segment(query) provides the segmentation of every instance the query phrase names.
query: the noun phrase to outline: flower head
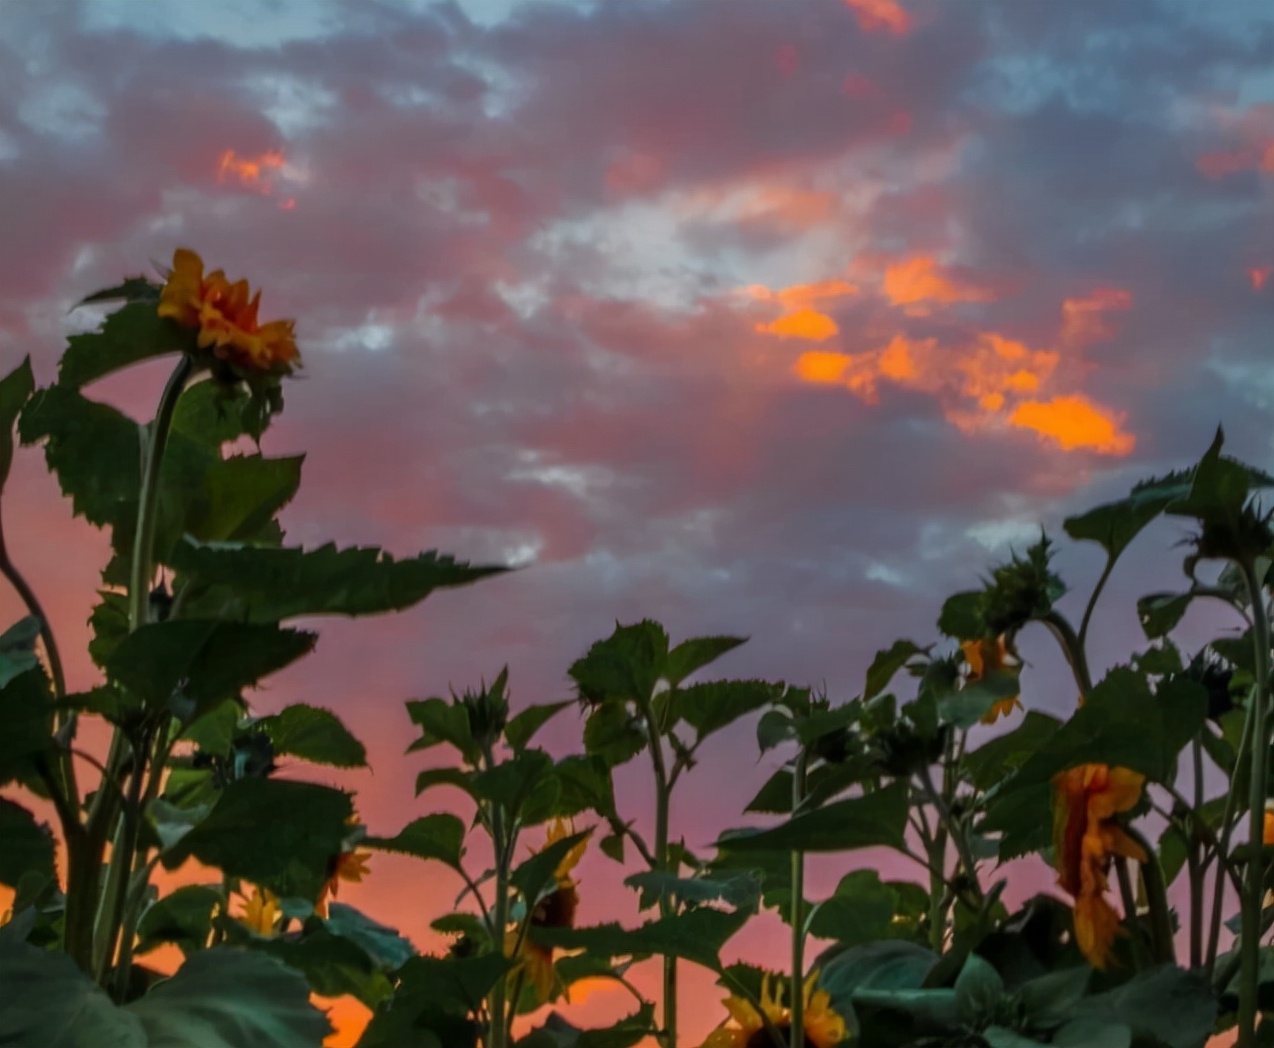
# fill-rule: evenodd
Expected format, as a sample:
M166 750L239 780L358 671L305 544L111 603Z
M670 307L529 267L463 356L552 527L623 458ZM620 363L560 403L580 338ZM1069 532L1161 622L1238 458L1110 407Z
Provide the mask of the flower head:
M579 900L577 885L571 874L586 850L586 837L571 847L559 862L554 874L556 887L536 902L531 912L528 923L533 928L573 928ZM506 931L504 949L506 955L512 956L516 953L520 970L528 983L534 988L539 1002L547 1001L552 993L555 977L552 948L533 943L524 932L515 925ZM576 832L563 819L557 818L549 828L542 851Z
M969 668L967 680L970 684L981 680L991 672L1007 669L1017 669L1021 664L1007 644L1005 637L1002 633L997 637L962 641L961 648ZM995 702L981 719L983 724L993 724L1001 717L1021 708L1019 696L1015 694Z
M1118 855L1144 862L1148 857L1140 845L1123 830L1114 816L1132 809L1140 799L1145 777L1128 769L1100 764L1089 764L1069 769L1054 777L1054 848L1059 885L1075 898L1074 914L1076 942L1093 967L1106 969L1113 941L1120 932L1118 915L1106 899L1108 873L1112 857Z
M183 248L175 251L172 269L161 292L158 314L184 327L197 329L197 346L220 360L250 374L288 374L299 361L292 320L279 320L261 324L258 319L260 292L252 296L246 279L231 283L220 269L204 275L204 263L196 252Z
M237 920L256 935L264 937L271 937L275 935L282 915L278 898L267 889L255 886L253 895L244 899L243 911Z
M771 1043L766 1024L784 1034L784 1044L792 1022L791 1010L783 1003L782 987L775 978L766 973L762 978L760 997L755 1005L747 999L729 996L723 1004L731 1017L710 1034L701 1048L764 1048ZM833 1009L827 991L815 988L819 974L816 969L806 977L802 987L802 1022L805 1044L811 1048L831 1048L847 1040L848 1032L844 1018Z
M360 883L369 872L368 867L370 852L358 848L340 852L329 864L329 876L322 888L315 905L315 911L325 918L328 912L328 898L337 898L340 882Z

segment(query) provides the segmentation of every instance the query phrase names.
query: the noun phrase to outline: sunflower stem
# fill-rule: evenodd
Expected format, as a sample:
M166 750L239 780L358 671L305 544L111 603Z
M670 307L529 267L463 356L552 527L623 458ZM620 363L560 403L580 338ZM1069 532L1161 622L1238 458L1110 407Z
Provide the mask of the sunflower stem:
M805 1048L803 1005L805 919L804 914L804 852L795 848L791 854L791 867L792 893L790 917L792 931L791 1018L789 1037L790 1048ZM802 746L796 757L793 771L792 810L794 815L800 809L805 797L808 755Z
M1246 721L1250 724L1249 825L1249 851L1245 872L1245 887L1241 900L1240 965L1237 1048L1254 1048L1256 1041L1260 955L1260 927L1264 891L1262 853L1268 752L1271 744L1268 716L1271 668L1271 640L1270 623L1260 583L1252 559L1247 556L1240 565L1252 607L1252 628L1255 651L1255 673Z
M656 787L656 819L653 853L655 871L666 871L670 869L668 853L669 815L671 787L665 763L662 737L651 699L647 697L640 702L641 713L646 725ZM677 1048L677 957L665 954L663 960L663 1037L666 1048ZM667 892L661 894L659 904L661 919L673 916L674 906Z
M133 864L129 838L134 836L132 824L140 820L140 812L128 812L130 800L100 786L89 805L82 854L69 857L65 934L67 949L84 969L102 979L108 971L118 929L117 901L120 897L120 880L126 881ZM158 510L159 480L163 457L177 402L195 368L189 356L183 354L170 376L161 395L154 420L145 438L129 586L129 633L146 623L155 530ZM131 748L123 732L117 727L112 734L104 780L121 781L125 761L130 754L139 765L145 762L145 753ZM105 890L101 887L104 849L108 840L113 843ZM143 776L144 766L132 768L133 776Z
M1176 963L1176 956L1170 909L1163 872L1158 855L1138 829L1127 825L1124 830L1128 837L1138 844L1147 857L1147 861L1139 863L1151 922L1152 944L1152 956L1156 964Z
M506 928L509 922L509 863L511 850L506 845L503 806L497 801L492 801L490 814L495 872L495 894L491 931L493 945L503 953ZM502 975L490 990L490 1017L487 1042L488 1048L507 1048L512 1017L507 1014L507 979ZM488 770L495 766L493 751L488 746L484 753L485 763Z
M1179 820L1179 829L1186 837L1190 905L1189 928L1189 956L1191 969L1199 969L1202 963L1203 936L1204 876L1206 871L1202 858L1203 841L1196 828L1197 824L1193 813L1190 817L1190 832L1186 836L1186 819ZM1196 813L1204 799L1204 780L1201 736L1196 734L1191 743L1193 794L1193 809ZM1218 861L1218 877L1221 871L1220 861Z
M922 764L919 773L926 796L936 810L942 825L946 829L955 848L961 864L969 882L969 889L979 901L983 897L976 869L976 862L960 823L954 816L949 805L937 791L929 767Z
M1068 620L1057 611L1050 611L1039 619L1053 634L1061 647L1070 667L1082 697L1086 697L1092 690L1093 686L1084 646Z

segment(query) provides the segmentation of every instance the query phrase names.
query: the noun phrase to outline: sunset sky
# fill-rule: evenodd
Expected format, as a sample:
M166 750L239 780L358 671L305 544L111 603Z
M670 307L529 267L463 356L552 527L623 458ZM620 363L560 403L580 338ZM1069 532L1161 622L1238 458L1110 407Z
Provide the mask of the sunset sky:
M977 585L978 572L1073 512L1199 457L1222 420L1235 455L1274 468L1274 5L1258 0L1219 3L913 0L374 1L8 0L0 5L0 372L31 354L39 384L50 383L65 335L97 321L72 303L122 276L167 264L178 245L263 288L262 318L295 317L304 367L263 450L308 453L305 484L283 519L293 542L377 543L402 556L427 547L523 569L388 618L324 623L317 655L274 679L254 702L263 713L299 700L334 707L368 743L376 772L344 776L374 832L392 833L431 804L412 798L420 758L400 756L412 733L401 700L461 689L509 664L515 705L570 697L566 667L618 621L659 618L674 636L733 632L753 639L719 664L720 673L825 685L834 699L854 694L873 652L903 635L928 643L943 595ZM20 451L3 505L10 551L51 608L74 688L95 681L83 646L105 541L71 516L37 450ZM674 828L700 849L732 822L780 758L757 759L751 721L718 740L687 783ZM1093 662L1108 666L1140 639L1131 600L1178 583L1180 524L1160 525L1117 574L1098 614ZM427 921L449 908L458 884L436 869L379 857L357 903L434 949ZM1061 712L1075 699L1059 655L1028 631L1025 704ZM633 916L616 866L595 854L583 862L583 921ZM148 419L168 369L163 364L117 375L94 392ZM710 978L687 974L696 1037L721 1019ZM1059 568L1081 592L1096 576L1097 555L1064 544ZM726 954L762 959L778 924L758 922ZM650 815L645 779L636 767L620 775L634 817ZM579 722L568 712L545 739L560 754L576 743ZM815 894L834 885L841 866L815 870ZM599 992L598 1016L627 1003ZM1204 640L1209 622L1187 619L1187 634ZM20 613L6 591L0 629Z

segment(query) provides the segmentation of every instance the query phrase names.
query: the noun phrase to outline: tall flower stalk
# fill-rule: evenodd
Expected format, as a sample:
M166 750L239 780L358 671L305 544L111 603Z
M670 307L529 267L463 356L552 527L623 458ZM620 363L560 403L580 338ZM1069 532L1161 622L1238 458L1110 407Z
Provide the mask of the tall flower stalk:
M194 333L193 345L184 348L161 393L154 420L146 430L129 572L127 629L132 634L150 623L150 593L164 459L178 402L193 377L203 368L213 368L221 381L259 383L290 372L298 360L292 321L258 322L259 292L252 297L246 281L229 282L220 270L204 276L202 259L195 252L179 248L157 304L157 314ZM171 717L161 711L131 730L115 726L99 786L87 810L83 847L69 848L67 906L64 937L68 953L103 985L114 968L117 994L126 989L137 913L143 900L131 883L146 870L138 852L144 807L158 792L171 742ZM102 885L103 850L110 841L110 858Z
M1271 693L1271 627L1263 591L1251 558L1246 558L1240 566L1251 605L1255 671L1247 717L1249 743L1249 853L1241 905L1240 948L1239 1048L1255 1048L1256 1038L1262 905L1265 893L1264 870L1261 853L1264 840L1267 769L1270 745L1269 708Z

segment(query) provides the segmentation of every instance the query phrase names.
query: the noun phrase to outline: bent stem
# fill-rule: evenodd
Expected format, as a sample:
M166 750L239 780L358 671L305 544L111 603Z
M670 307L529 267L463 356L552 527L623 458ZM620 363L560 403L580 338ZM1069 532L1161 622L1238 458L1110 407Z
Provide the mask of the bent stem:
M791 953L792 957L791 998L790 1048L803 1048L805 1041L803 1007L804 962L803 957L804 941L806 932L804 910L804 853L797 848L791 852L792 894L790 916L792 935ZM793 774L792 813L796 814L804 800L807 768L807 755L803 747L796 757Z
M1260 859L1263 836L1267 759L1271 741L1267 718L1269 701L1271 666L1271 642L1270 623L1260 584L1250 557L1240 565L1251 602L1253 621L1252 626L1255 649L1255 675L1246 721L1250 724L1250 768L1248 784L1249 847L1244 890L1241 900L1240 971L1238 1024L1238 1048L1251 1048L1256 1045L1257 1005L1260 959L1260 927L1264 888L1262 863Z
M1039 619L1053 634L1061 647L1073 674L1082 696L1087 696L1092 690L1093 686L1083 643L1066 618L1056 611L1050 611Z
M114 912L121 889L112 882L104 896L99 896L103 847L112 838L111 881L121 877L125 884L132 868L134 848L129 848L129 836L136 837L132 823L139 823L141 811L126 811L134 799L140 804L140 793L124 802L125 818L117 824L121 800L110 790L99 788L90 804L86 827L86 853L81 862L69 864L66 933L67 948L84 969L102 978L108 968L118 930L118 920ZM129 633L146 624L155 530L158 509L159 479L163 457L178 400L195 368L190 358L183 354L164 387L146 442L140 487L129 584ZM112 736L104 778L119 781L130 749L122 731L116 728ZM131 769L139 787L146 769L140 766ZM139 765L144 764L147 755L144 748L133 754Z
M18 570L8 554L3 528L3 518L0 514L0 574L8 581L25 605L30 615L39 621L40 635L54 687L55 706L54 717L54 733L63 743L57 747L57 763L45 777L69 849L79 845L71 843L73 838L77 841L82 837L81 802L70 746L74 731L74 713L65 708L66 686L61 659L51 626L34 590ZM63 729L70 726L63 740Z

